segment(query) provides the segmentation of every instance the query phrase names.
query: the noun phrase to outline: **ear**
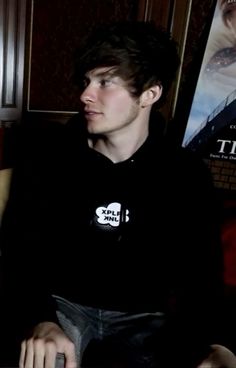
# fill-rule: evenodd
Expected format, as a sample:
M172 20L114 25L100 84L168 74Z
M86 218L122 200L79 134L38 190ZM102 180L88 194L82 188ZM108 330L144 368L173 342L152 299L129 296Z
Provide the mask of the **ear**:
M145 107L150 106L160 99L160 98L162 94L162 87L159 85L154 85L143 92L140 97L140 106L144 108Z

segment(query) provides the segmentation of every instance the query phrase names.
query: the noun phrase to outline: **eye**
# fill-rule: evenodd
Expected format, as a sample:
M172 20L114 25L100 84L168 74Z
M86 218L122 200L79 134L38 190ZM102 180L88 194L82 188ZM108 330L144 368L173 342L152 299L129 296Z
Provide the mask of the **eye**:
M110 85L112 81L111 79L101 79L100 82L101 87L106 87Z

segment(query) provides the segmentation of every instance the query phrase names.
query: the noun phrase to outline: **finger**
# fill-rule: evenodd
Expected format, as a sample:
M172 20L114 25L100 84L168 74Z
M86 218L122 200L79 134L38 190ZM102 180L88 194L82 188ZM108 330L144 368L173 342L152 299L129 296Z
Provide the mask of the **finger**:
M65 368L77 368L77 361L75 351L75 347L73 343L68 343L66 347L64 352L65 356Z
M33 340L31 339L26 342L26 347L24 363L24 368L34 368L34 351Z
M57 353L55 344L47 344L46 347L45 353L44 368L55 368L56 364L56 355Z
M207 360L206 360L200 364L197 368L218 368L212 364L213 363Z
M21 345L21 348L19 362L19 368L24 368L25 359L26 351L26 341L24 340Z
M45 350L43 346L37 346L37 343L34 347L34 368L44 368L45 354Z

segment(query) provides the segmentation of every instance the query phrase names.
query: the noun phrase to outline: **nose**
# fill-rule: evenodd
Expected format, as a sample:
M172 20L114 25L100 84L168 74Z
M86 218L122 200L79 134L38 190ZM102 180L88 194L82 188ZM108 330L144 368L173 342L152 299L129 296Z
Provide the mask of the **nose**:
M94 102L96 99L96 94L95 90L92 86L91 84L92 83L88 84L86 88L84 90L80 96L80 98L81 102L85 104L89 102Z

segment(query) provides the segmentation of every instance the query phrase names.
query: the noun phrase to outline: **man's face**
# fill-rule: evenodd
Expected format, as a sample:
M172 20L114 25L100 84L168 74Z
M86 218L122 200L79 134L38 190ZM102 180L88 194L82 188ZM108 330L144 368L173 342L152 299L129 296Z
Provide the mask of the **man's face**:
M101 67L88 72L85 76L85 87L80 98L84 106L84 112L87 123L87 128L89 133L96 134L107 135L127 129L138 117L141 109L138 99L131 96L131 95L124 80L114 74L114 68L110 67Z

